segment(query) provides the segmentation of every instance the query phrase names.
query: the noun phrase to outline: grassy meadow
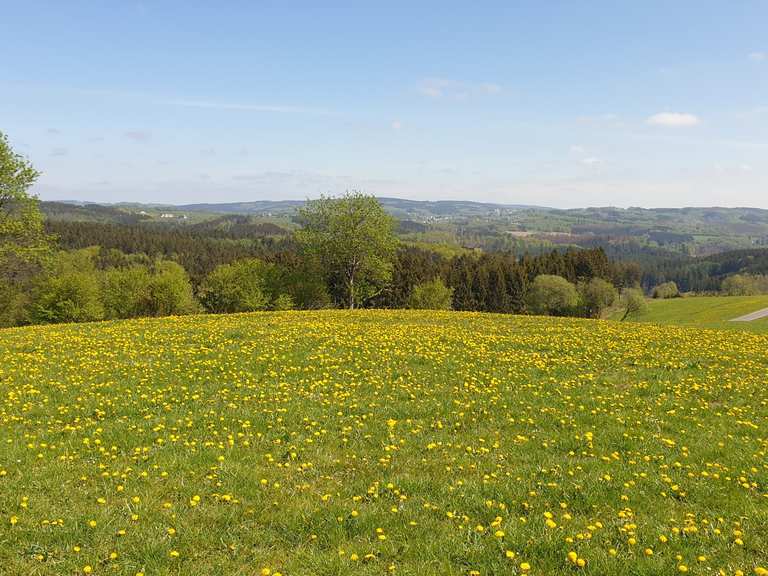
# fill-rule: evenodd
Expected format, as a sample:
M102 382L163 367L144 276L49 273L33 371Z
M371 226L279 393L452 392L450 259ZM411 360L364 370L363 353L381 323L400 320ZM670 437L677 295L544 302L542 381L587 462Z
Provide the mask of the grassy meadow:
M748 332L696 330L651 324L457 313L394 311L324 311L197 316L0 330L0 572L4 575L114 574L119 575L296 575L707 574L767 574L768 550L768 336Z
M648 322L704 328L744 330L761 333L768 333L768 317L748 322L730 322L730 320L768 307L768 295L757 295L755 296L696 296L668 299L649 299L647 311L633 316L629 320L639 322ZM618 310L609 315L611 319L618 320L623 316L623 311Z

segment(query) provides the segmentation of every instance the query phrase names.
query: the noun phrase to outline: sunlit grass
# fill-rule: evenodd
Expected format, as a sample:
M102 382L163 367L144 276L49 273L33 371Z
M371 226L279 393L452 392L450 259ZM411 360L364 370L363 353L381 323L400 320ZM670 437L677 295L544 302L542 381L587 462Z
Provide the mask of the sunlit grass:
M751 574L768 564L768 355L768 337L748 333L703 331L643 324L436 312L326 311L192 317L0 330L0 574L284 574L670 574L685 570L692 574Z
M768 319L761 319L749 322L730 322L730 320L756 311L768 307L768 295L752 296L701 296L667 299L648 299L648 310L629 319L633 321L719 329L730 329L768 333ZM623 311L617 310L610 315L611 319L620 319L623 315Z

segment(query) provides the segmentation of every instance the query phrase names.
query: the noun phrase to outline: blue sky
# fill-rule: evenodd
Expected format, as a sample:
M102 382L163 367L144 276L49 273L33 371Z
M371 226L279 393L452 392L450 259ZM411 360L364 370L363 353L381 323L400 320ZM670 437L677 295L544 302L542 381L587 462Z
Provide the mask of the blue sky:
M768 207L768 2L573 2L339 2L51 1L3 2L0 36L3 40L3 64L0 68L0 129L44 173L35 189L42 198L173 203L314 197L353 188L380 195L425 199L461 199L567 207L591 205L644 206L720 205Z

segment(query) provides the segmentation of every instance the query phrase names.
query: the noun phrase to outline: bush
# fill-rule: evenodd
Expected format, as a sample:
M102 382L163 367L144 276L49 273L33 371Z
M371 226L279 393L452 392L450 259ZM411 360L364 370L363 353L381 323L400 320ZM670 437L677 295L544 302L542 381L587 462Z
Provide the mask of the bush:
M148 286L147 315L154 316L180 315L193 313L199 311L199 307L194 295L193 289L188 276L184 268L176 262L168 261L161 261L155 264L155 269Z
M246 259L218 266L207 276L201 285L199 292L202 304L209 311L215 313L229 313L254 311L267 309L270 299L268 288L268 279L270 275L270 266L257 259Z
M671 281L660 284L653 289L652 294L653 299L664 299L675 298L680 295L679 290L677 285L674 281Z
M408 302L408 308L415 309L450 310L452 306L453 289L446 286L440 278L435 279L415 286L410 295Z
M622 291L621 300L622 307L626 310L621 320L625 320L631 316L637 315L647 310L647 303L642 290L638 288L629 288Z
M60 275L55 275L45 278L38 286L35 293L32 316L34 321L40 323L83 322L101 320L104 316L104 310L101 300L101 288L98 277L90 272L67 272Z
M266 288L270 294L277 295L284 294L290 296L295 308L308 309L328 308L332 301L323 275L318 264L310 260L300 259L294 256L282 260L282 265L270 265L270 269L266 283Z
M529 310L535 314L545 314L561 316L571 314L578 305L579 299L576 287L566 279L555 275L538 275L533 282L527 300Z
M726 295L733 296L747 296L768 293L768 277L763 275L739 274L735 274L724 279L721 285L721 292Z
M152 277L149 269L145 266L133 266L129 268L111 268L104 273L102 281L103 300L105 311L105 317L109 319L128 318L150 315L151 305L151 297L150 288Z
M274 300L271 305L271 309L277 311L291 310L295 308L295 305L292 297L288 294L279 294Z
M611 306L615 301L618 295L614 286L609 282L601 278L592 278L589 282L583 283L579 286L580 295L586 317L596 318L600 317L602 311Z
M21 286L0 282L0 328L20 325L28 323L30 320L28 312L29 302L29 297L28 292Z

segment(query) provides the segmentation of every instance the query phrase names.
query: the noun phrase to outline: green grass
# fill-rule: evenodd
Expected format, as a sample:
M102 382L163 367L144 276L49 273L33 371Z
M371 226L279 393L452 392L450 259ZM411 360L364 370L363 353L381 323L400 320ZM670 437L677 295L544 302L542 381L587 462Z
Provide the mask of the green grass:
M667 299L648 299L648 310L627 320L639 322L648 322L705 328L742 330L768 334L768 319L765 318L748 322L730 322L731 319L768 307L768 294L757 296L701 296ZM623 316L623 311L616 311L610 314L610 319L617 320Z
M684 566L690 574L753 574L756 567L768 567L768 336L637 323L414 311L322 311L186 317L0 330L0 573L4 575L258 575L461 575L674 574ZM572 552L585 563L581 568L567 557Z

